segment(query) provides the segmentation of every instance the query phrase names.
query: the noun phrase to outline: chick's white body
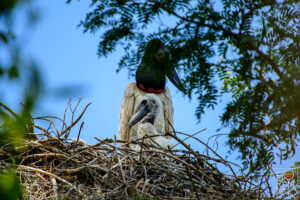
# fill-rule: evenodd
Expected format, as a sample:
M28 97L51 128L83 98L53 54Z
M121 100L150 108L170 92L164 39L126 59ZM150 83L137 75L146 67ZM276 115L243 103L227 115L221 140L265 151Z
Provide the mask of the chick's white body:
M153 125L149 123L144 123L146 124L139 123L138 126L138 137L141 138L148 136L156 136L145 139L144 143L145 142L146 144L150 144L157 147L164 149L172 148L174 145L170 138L168 138L165 136L158 136L156 135L160 135L156 130L154 126ZM140 146L136 145L137 146L132 146L137 150L141 149L140 148Z
M173 123L173 106L169 90L166 86L163 93L159 94L150 94L145 92L141 90L137 87L135 82L133 82L128 84L125 90L122 102L119 123L119 133L118 138L121 140L135 140L140 139L146 135L163 135L168 132L172 130L168 122ZM153 125L150 123L142 123L140 122L130 128L129 128L128 124L135 111L137 107L142 101L146 95L156 99L159 105L158 106L156 112L155 120ZM168 146L173 146L170 136L159 136L153 138L153 141L159 143L162 148L168 148Z
M172 148L174 145L169 137L163 136L164 132L158 132L156 128L157 127L164 127L164 116L162 103L160 99L154 94L149 93L144 96L143 96L142 100L144 100L148 101L148 105L151 104L151 107L148 113L145 117L146 119L147 115L152 115L152 117L156 119L154 119L154 125L150 122L146 122L142 119L136 126L138 127L137 134L138 139L140 139L145 138L144 143L152 145L159 148L165 149ZM136 147L139 151L139 145L135 145L135 149ZM153 103L149 103L150 100ZM134 115L133 117L130 119L134 119ZM151 137L146 137L146 136L150 136Z

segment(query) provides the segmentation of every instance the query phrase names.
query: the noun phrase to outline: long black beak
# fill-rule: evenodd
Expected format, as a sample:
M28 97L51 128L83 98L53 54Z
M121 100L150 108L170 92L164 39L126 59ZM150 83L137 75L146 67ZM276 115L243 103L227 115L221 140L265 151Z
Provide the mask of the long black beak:
M136 109L133 116L131 118L128 125L129 127L130 128L140 121L141 120L149 113L149 109L147 104L147 100L143 100L140 104Z
M186 92L184 86L179 77L175 69L173 68L169 70L167 74L168 79L173 83L175 87L185 94L186 94Z

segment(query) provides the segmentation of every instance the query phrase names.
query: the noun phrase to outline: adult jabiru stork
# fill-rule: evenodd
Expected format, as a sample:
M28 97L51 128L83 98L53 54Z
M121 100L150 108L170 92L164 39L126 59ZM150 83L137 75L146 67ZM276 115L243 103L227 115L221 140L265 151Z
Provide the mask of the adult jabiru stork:
M158 133L162 135L165 133L172 131L171 127L169 123L173 123L173 113L174 113L172 101L169 89L166 86L166 76L180 91L184 92L185 91L182 83L179 78L175 69L171 64L169 56L163 43L158 39L152 39L146 46L144 55L141 62L138 67L136 73L136 82L132 82L128 84L125 90L122 102L119 123L119 133L118 138L121 140L134 140L139 139L138 132L139 123L133 126L129 126L129 122L133 115L138 105L140 105L145 95L152 93L159 99L162 105L162 112L156 115L153 125ZM166 135L167 140L171 138Z

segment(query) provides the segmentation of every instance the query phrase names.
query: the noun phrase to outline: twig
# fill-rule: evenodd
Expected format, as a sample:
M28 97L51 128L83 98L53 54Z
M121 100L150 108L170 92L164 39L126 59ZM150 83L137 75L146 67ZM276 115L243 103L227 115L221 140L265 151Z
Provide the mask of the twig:
M207 128L203 129L191 135L190 135L181 141L183 141L183 142L188 139L195 136L196 135L208 129L205 129ZM177 143L177 144L173 146L173 148L180 144L181 143ZM173 129L173 131L174 131L174 130Z
M50 176L68 185L73 189L78 192L78 194L82 197L86 196L78 189L70 183L64 179L61 178L56 175L46 171L40 169L27 166L21 165L19 165L18 168L21 169L25 169L37 172L42 173L46 175Z
M71 129L74 125L78 123L78 122L82 117L89 105L90 107L91 103L90 103L86 105L83 111L77 119L69 126L63 131L60 133L61 136ZM66 135L65 138L66 139L67 139Z
M54 199L57 200L58 200L58 193L57 188L58 190L56 179L53 177L50 178L53 186Z
M78 100L76 105L74 109L72 109L72 102L70 99L69 109L70 107L71 115L71 125L74 121L74 119L75 113L82 99L83 98L79 98L79 100ZM65 139L69 137L70 131L71 130L68 130L65 135Z
M66 106L63 118L63 120L61 121L65 122L67 113L68 107L69 106L71 102L71 98L70 97L67 103L67 106ZM67 125L64 123L63 122L61 129L61 133L64 129L65 128L67 128Z
M39 117L34 119L38 119L46 121L50 123L50 125L51 125L55 128L56 134L57 137L59 134L59 133L58 129L56 125L53 121L49 119L50 117L45 116L43 117Z
M19 116L7 106L3 103L1 102L0 101L0 106L1 106L11 114L17 119L19 119Z
M84 124L84 122L82 122L80 127L79 132L77 138L77 143L78 143L80 136L80 134Z

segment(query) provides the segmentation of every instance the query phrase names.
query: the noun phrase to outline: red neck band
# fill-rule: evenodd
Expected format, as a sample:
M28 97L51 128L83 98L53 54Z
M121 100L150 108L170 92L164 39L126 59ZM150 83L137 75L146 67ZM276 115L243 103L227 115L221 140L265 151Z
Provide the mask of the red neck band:
M150 88L146 88L141 84L139 84L138 87L145 92L150 93L155 93L159 94L163 92L165 90L161 89L156 89Z

